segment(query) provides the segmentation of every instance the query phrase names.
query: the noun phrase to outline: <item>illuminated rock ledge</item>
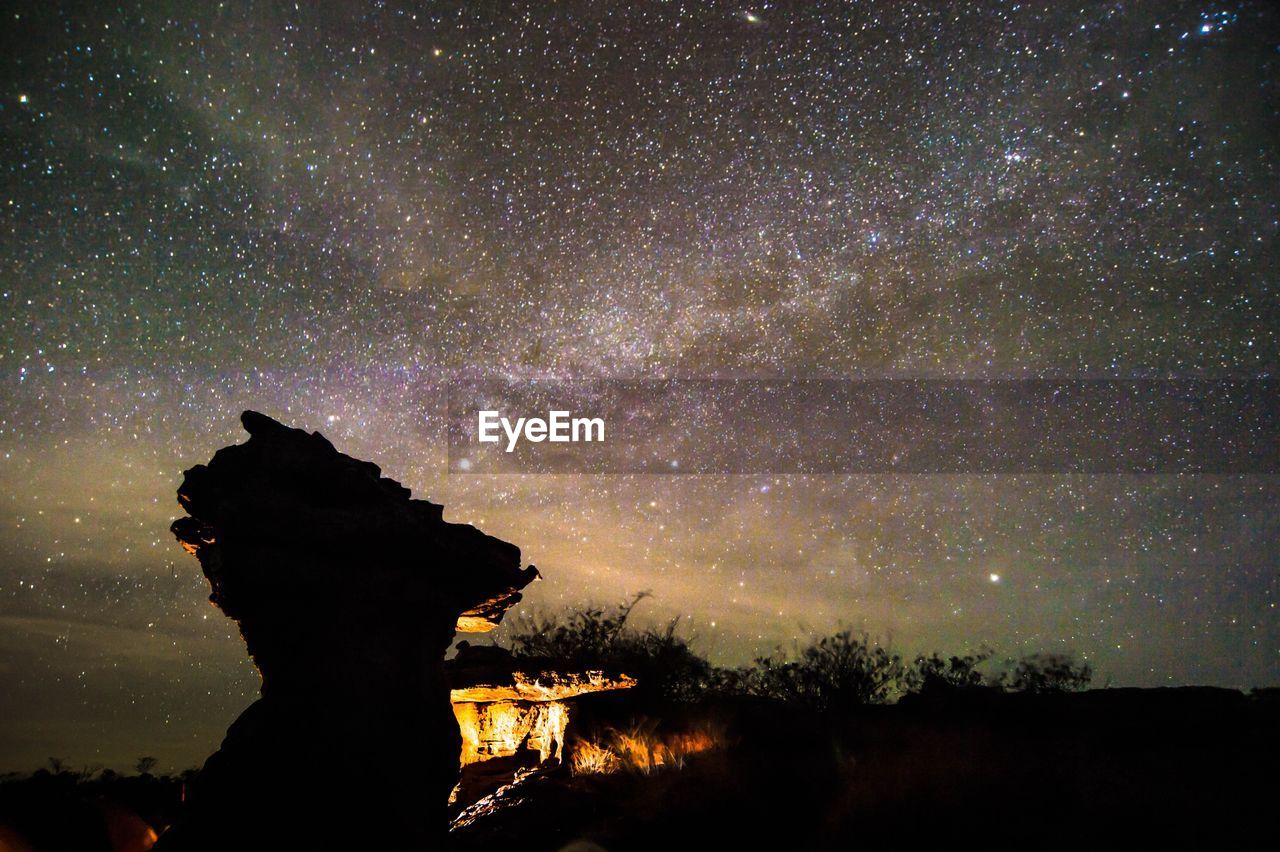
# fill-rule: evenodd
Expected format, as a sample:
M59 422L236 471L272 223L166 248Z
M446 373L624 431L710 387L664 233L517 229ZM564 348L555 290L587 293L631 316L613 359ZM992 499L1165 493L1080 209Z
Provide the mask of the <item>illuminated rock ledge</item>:
M537 702L558 701L588 693L631 688L637 681L626 675L607 676L603 671L589 671L581 673L560 673L552 671L527 672L515 671L510 673L510 679L499 682L488 682L465 686L456 686L451 689L451 700L456 704L462 702L530 701Z
M464 767L500 758L510 758L536 765L562 761L566 731L572 716L571 699L590 693L631 688L637 681L625 674L591 670L580 672L562 672L540 665L523 666L503 649L491 646L474 646L462 641L456 658L445 663L454 712L462 737L461 763Z

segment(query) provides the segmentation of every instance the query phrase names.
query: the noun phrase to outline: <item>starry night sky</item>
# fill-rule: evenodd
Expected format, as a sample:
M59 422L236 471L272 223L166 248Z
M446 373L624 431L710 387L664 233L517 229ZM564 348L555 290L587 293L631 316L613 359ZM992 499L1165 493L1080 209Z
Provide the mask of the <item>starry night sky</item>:
M548 609L653 590L641 618L682 620L698 648L727 664L842 626L866 629L908 652L992 645L1003 655L1071 650L1117 685L1280 684L1280 484L1275 476L471 476L447 474L441 390L454 377L1273 376L1279 362L1277 77L1280 10L1269 3L1156 2L530 3L27 3L9 7L0 31L0 243L0 770L33 768L49 756L122 767L149 753L167 770L199 763L259 686L233 625L208 605L205 579L168 532L182 470L243 437L236 417L246 407L322 433L464 520L518 544L545 575L523 607Z

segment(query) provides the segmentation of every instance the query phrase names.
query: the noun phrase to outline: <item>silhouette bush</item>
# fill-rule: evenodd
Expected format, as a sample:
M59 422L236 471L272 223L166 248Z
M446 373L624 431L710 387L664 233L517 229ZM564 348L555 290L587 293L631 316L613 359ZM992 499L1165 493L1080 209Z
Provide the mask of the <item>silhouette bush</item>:
M1034 654L1022 658L1014 664L1012 670L1002 674L1001 684L1007 691L1029 693L1046 693L1080 691L1088 687L1092 679L1092 668L1086 663L1077 664L1070 655L1058 654Z
M736 676L737 691L825 711L861 705L887 703L909 685L908 670L900 656L874 642L865 634L856 635L846 630L817 640L790 658L780 653L757 659L755 667L739 670Z
M928 694L959 689L968 690L999 687L999 678L986 676L978 668L993 657L993 651L984 648L974 653L944 657L936 652L916 657L908 675L909 686L908 691Z
M1010 692L1046 693L1084 690L1092 683L1092 668L1065 654L1033 654L1008 663L1006 672L986 675L981 668L995 657L988 648L961 655L922 654L906 665L900 655L863 634L846 630L817 639L789 655L780 650L743 668L719 668L694 651L677 632L678 618L662 628L636 628L628 620L647 592L612 608L595 606L552 614L536 614L517 619L505 643L517 659L548 661L573 668L605 668L637 677L636 697L651 696L683 703L695 702L713 694L760 697L824 711L863 705L889 703L907 694L982 689Z
M66 760L51 756L47 766L28 774L11 773L0 776L0 836L8 829L32 845L19 848L56 849L106 849L110 826L124 814L132 814L157 833L172 824L180 808L184 786L196 772L191 769L177 775L153 775L154 758L139 758L139 774L131 775L94 767L70 768ZM0 849L11 849L0 837Z
M677 634L678 619L674 619L663 628L636 628L628 623L635 608L649 594L641 592L627 602L609 608L591 607L554 615L536 614L517 620L506 640L509 649L517 659L553 660L556 664L577 668L601 668L627 674L637 679L636 693L679 702L693 701L702 697L718 681L717 668L691 649L687 640Z

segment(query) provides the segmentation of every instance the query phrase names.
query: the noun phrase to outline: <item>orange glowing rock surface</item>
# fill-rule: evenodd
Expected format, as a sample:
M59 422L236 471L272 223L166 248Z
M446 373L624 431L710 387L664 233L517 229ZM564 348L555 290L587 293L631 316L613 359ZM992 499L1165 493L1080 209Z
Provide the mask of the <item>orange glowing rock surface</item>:
M561 758L569 715L568 705L559 702L525 703L504 701L489 703L464 702L454 704L454 712L459 724L463 742L461 761L463 766L497 757L509 757L523 749L537 753L539 763Z
M496 628L496 624L488 619L480 616L470 616L464 614L457 619L456 626L456 631L464 633L481 633L488 632Z
M461 686L456 685L451 690L451 699L455 704L462 702L533 701L537 702L558 701L587 693L630 688L637 682L627 675L607 676L602 671L591 671L565 674L545 671L539 672L514 671L489 681Z
M479 633L488 632L496 628L507 611L523 598L517 588L502 592L472 607L459 615L456 624L456 631L466 633ZM542 578L535 567L529 566L525 571L526 583Z
M622 673L593 670L566 672L554 670L552 660L517 660L508 650L492 645L476 646L465 640L458 644L456 657L446 663L451 700L462 738L461 764L465 766L499 758L516 757L518 762L540 765L564 760L565 735L572 713L571 700L586 694L635 687L636 680Z
M522 750L537 753L539 762L562 758L565 732L570 719L570 708L563 700L587 693L629 688L635 685L635 680L625 675L610 677L599 671L565 674L545 671L535 672L511 671L488 682L453 687L451 697L463 740L461 763L465 765L497 757L509 757Z

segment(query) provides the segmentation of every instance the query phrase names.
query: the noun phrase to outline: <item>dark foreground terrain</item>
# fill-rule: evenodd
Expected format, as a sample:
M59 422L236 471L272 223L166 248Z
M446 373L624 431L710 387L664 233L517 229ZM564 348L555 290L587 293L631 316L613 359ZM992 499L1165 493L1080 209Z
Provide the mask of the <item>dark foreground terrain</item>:
M650 731L654 743L683 729L714 730L714 747L655 768L575 776L568 766L538 774L480 805L480 815L450 835L457 850L488 850L516 845L522 850L736 848L874 848L967 840L990 846L1113 846L1128 837L1144 843L1204 841L1214 848L1269 848L1280 790L1275 771L1280 753L1280 696L1269 690L1246 695L1228 690L1185 688L1162 690L1106 689L1073 694L1009 695L981 689L911 697L897 704L819 715L772 702L737 699L674 710ZM146 848L145 822L161 832L181 797L181 780L143 776L78 776L46 771L0 784L0 850L117 850ZM599 730L637 711L624 695L603 697L581 707L581 730ZM370 848L378 848L378 814L369 815Z
M985 845L1107 847L1133 836L1148 842L1205 840L1215 848L1270 847L1280 795L1276 772L1280 748L1280 696L1261 691L1250 696L1227 690L1188 688L1157 690L1108 689L1075 694L1007 695L981 690L822 717L766 704L709 709L730 719L724 748L689 757L682 769L572 777L567 772L531 780L511 791L502 808L452 833L456 849L482 850L517 840L523 850L554 850L582 841L608 849L743 848L849 849L966 841Z

